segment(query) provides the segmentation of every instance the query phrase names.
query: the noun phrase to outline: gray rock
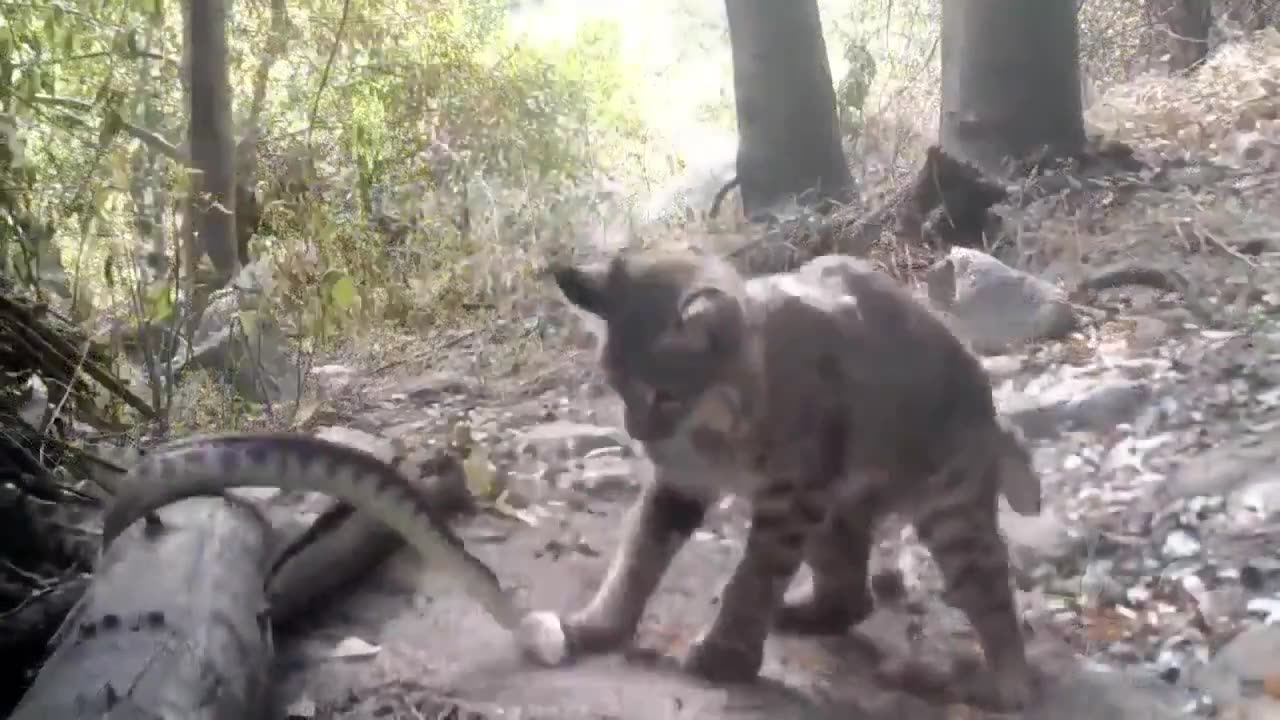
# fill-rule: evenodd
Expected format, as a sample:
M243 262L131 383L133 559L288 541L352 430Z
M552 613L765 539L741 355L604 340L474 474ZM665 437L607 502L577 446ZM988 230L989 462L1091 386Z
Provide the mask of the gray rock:
M1016 564L1021 568L1030 569L1042 563L1056 564L1078 553L1084 544L1084 537L1073 531L1064 518L1051 508L1047 508L1037 516L1023 516L1006 509L1002 503L1000 525Z
M1277 456L1280 456L1280 432L1274 431L1260 441L1257 437L1233 438L1186 461L1161 487L1161 495L1169 499L1205 495L1228 495L1259 482L1274 479Z
M1099 432L1109 430L1120 424L1131 422L1153 395L1151 388L1145 383L1126 381L1111 381L1082 389L1077 385L1069 382L1060 384L1054 394L1066 396L1058 398L1039 396L1035 405L1006 411L1009 419L1021 428L1028 437L1035 439L1047 439L1066 431L1084 431Z
M1242 633L1228 643L1205 665L1196 669L1189 679L1189 684L1209 693L1221 708L1228 712L1223 717L1244 718L1251 720L1280 720L1280 699L1266 697L1261 693L1264 679L1280 677L1280 624L1253 628Z
M1133 328L1130 338L1130 346L1136 349L1147 349L1155 347L1173 334L1175 329L1169 321L1161 318L1148 316L1136 316L1132 318Z
M1075 328L1077 323L1073 307L1059 288L1036 277L1009 267L990 255L973 249L954 247L947 258L937 262L927 272L926 283L929 302L946 316L954 330L969 342L974 351L984 355L1005 353L1034 341L1062 338Z
M1269 472L1274 476L1263 479L1258 479L1239 488L1228 500L1229 507L1236 511L1245 512L1255 515L1262 521L1268 521L1274 518L1280 518L1280 472L1271 467Z
M257 292L234 286L221 289L211 294L194 335L194 341L188 357L178 357L181 365L178 375L197 369L210 371L234 386L243 397L258 401L291 402L297 399L302 384L301 367L296 361L294 347ZM252 312L255 326L249 332L243 325L242 311ZM240 280L250 276L261 264L244 267Z
M638 474L636 470L636 461L616 456L599 455L589 457L584 463L579 480L574 483L575 488L595 498L610 501L626 500L635 496L638 489Z
M523 451L530 450L541 453L550 452L563 457L582 458L593 451L605 448L617 448L626 455L630 450L630 439L623 430L611 427L564 421L554 421L533 426L521 434L516 444Z
M1122 673L1088 669L1078 665L1055 677L1046 689L1039 703L1021 716L1026 720L1160 720L1185 717L1178 709L1179 705L1173 689L1148 680L1144 682Z
M433 373L417 377L404 383L397 388L396 395L402 394L407 398L421 404L428 404L440 402L451 395L460 395L474 392L473 383L458 375L450 373Z

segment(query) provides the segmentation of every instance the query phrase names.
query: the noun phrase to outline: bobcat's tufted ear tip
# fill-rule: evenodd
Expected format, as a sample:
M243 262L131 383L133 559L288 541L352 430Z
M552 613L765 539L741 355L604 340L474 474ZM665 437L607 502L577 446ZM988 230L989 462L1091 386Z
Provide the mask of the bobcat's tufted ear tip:
M565 263L555 263L548 269L559 290L568 302L586 311L601 317L605 316L607 308L606 277L604 273L595 269L579 267Z

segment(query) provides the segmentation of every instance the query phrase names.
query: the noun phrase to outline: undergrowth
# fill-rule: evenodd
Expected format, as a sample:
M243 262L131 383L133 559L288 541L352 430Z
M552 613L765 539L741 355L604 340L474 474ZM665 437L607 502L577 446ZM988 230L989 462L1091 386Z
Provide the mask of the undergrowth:
M543 271L550 258L618 246L672 224L688 235L716 229L684 222L725 179L705 170L732 161L732 143L709 150L708 138L733 136L732 66L723 9L673 0L608 9L552 0L513 16L506 0L432 3L308 0L302 3L237 3L229 23L231 85L238 137L256 127L256 142L246 146L260 216L243 280L257 290L237 316L244 326L275 322L306 365L334 352L364 356L371 365L428 335L501 325L534 316L549 300ZM114 337L182 315L177 256L187 179L178 161L186 131L181 73L183 26L177 4L148 0L120 5L90 2L72 11L58 4L6 5L0 38L0 176L0 239L6 244L5 271L28 280L76 318ZM936 3L863 0L851 7L819 2L847 154L869 206L908 179L937 132L940 11ZM1090 87L1106 93L1088 115L1093 126L1119 139L1164 149L1231 145L1235 164L1253 162L1271 146L1236 132L1228 141L1196 129L1194 101L1170 101L1156 78L1129 82L1138 59L1150 53L1151 29L1137 4L1091 0L1081 4L1081 62ZM188 374L190 402L207 409L186 414L185 425L240 426L259 413L202 371ZM1267 138L1274 133L1273 83L1260 72L1231 86L1253 111L1211 104L1212 112ZM1202 93L1228 85L1218 62L1201 69ZM1271 67L1275 58L1229 49L1259 66ZM522 340L494 349L514 355L533 345ZM145 141L138 129L161 138L169 150Z

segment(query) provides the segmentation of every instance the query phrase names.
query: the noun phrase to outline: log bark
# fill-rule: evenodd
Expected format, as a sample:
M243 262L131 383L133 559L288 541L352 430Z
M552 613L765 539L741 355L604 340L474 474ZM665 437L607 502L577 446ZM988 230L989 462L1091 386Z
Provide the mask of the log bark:
M84 598L69 615L53 641L57 646L10 720L37 720L115 717L205 720L244 720L265 716L272 647L269 622L266 617L265 580L270 565L272 530L258 511L239 501L199 498L176 503L160 512L164 527L148 528L139 522L109 547Z

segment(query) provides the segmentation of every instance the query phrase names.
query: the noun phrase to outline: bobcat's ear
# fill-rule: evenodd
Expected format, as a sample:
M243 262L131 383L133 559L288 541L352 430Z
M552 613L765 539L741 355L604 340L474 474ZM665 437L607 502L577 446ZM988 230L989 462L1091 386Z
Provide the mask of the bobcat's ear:
M742 305L735 296L715 288L703 288L689 293L682 301L680 308L680 331L685 341L708 352L733 353L741 346L745 321Z
M563 295L570 303L590 313L603 318L607 318L610 306L610 284L611 276L615 270L614 263L606 267L582 267L565 264L556 264L550 268L556 284Z

